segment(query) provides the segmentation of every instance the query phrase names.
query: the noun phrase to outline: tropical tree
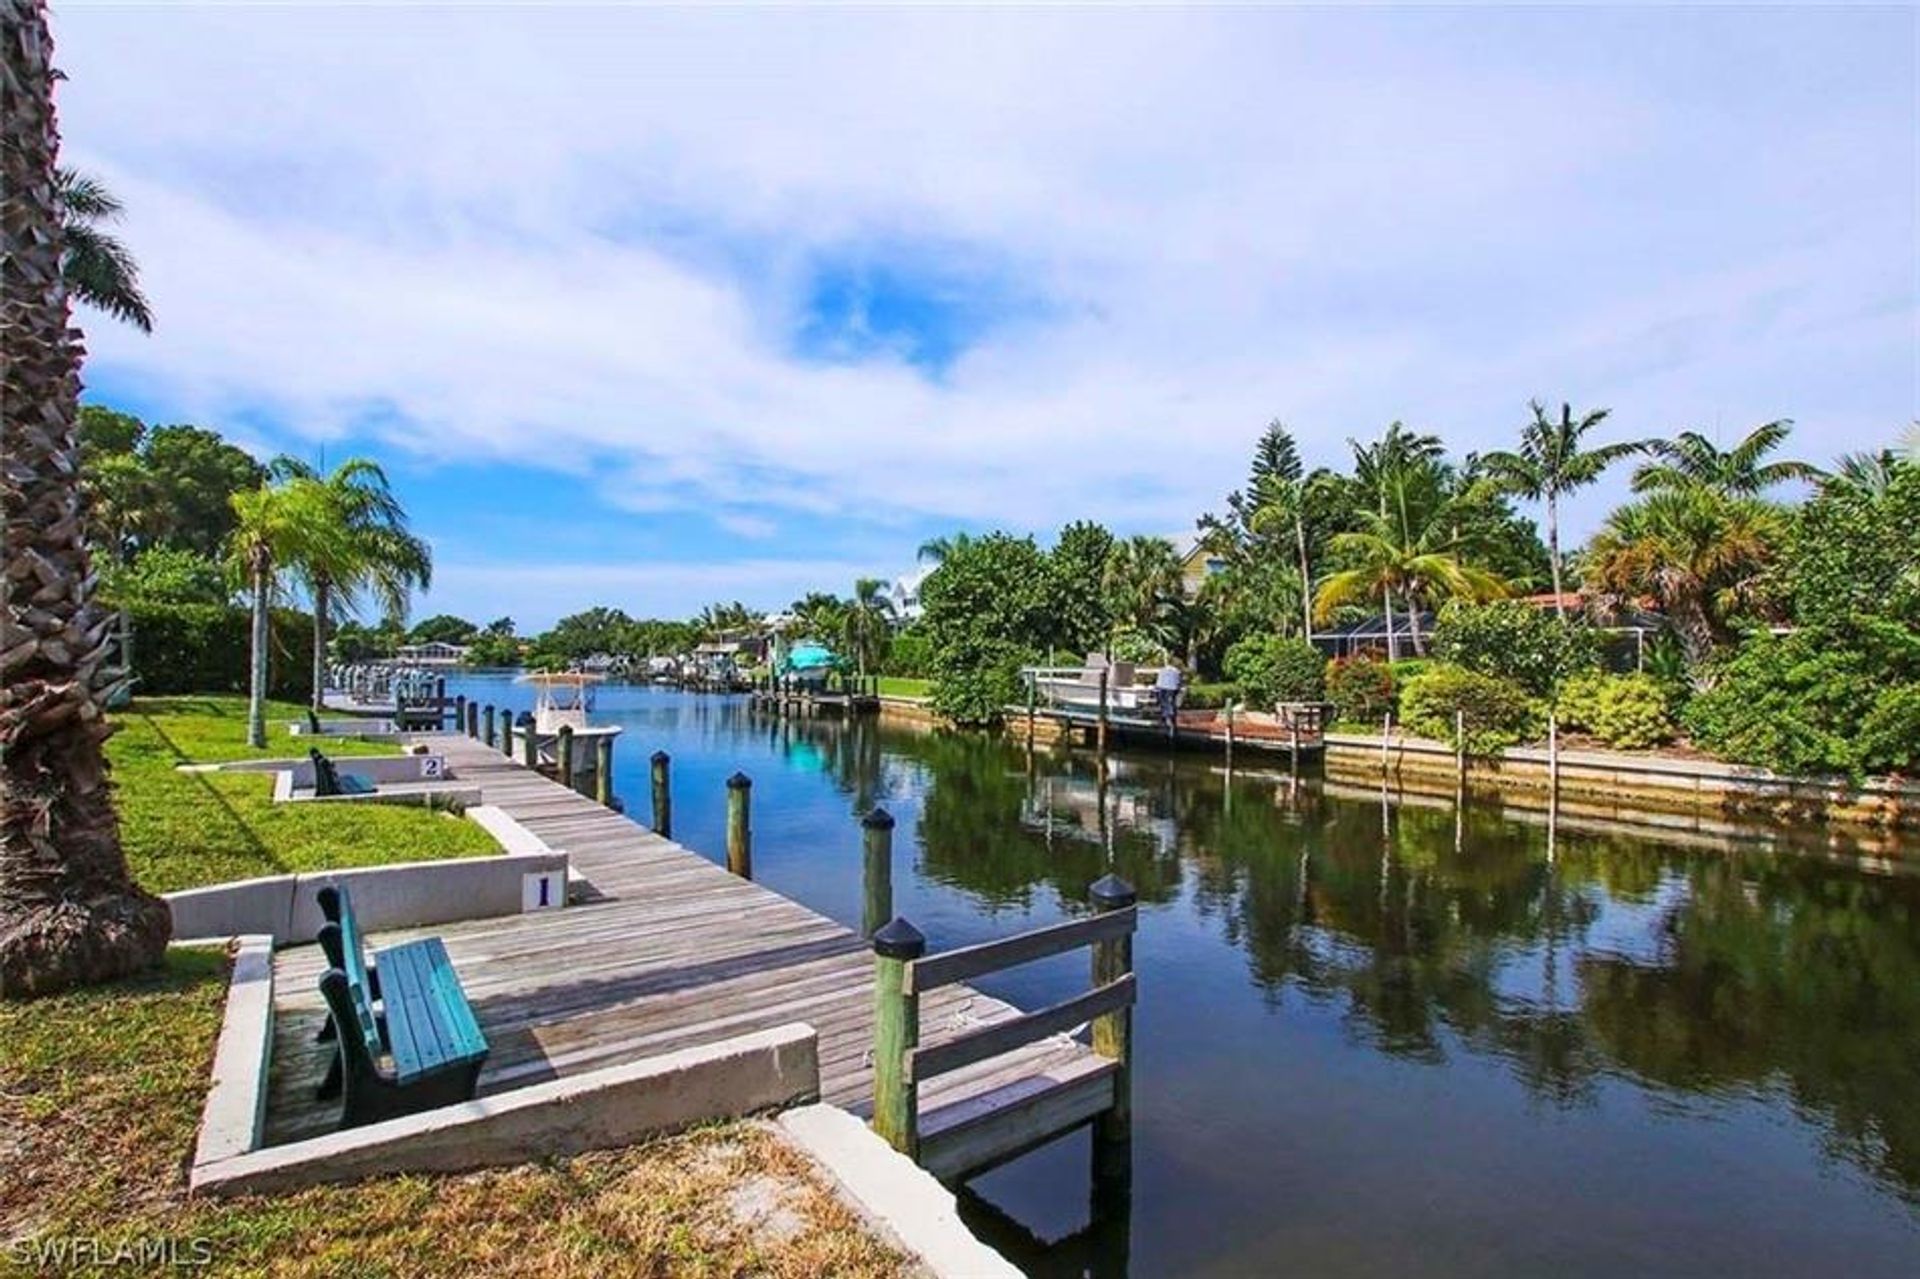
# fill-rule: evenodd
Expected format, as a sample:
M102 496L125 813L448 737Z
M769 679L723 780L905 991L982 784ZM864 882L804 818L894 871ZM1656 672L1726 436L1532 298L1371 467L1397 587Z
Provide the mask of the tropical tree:
M1255 504L1249 527L1256 533L1267 533L1284 526L1292 533L1298 569L1303 637L1310 643L1313 637L1312 578L1306 527L1309 490L1296 445L1285 426L1277 420L1269 425L1257 457L1252 494Z
M350 550L325 485L308 477L296 476L231 496L236 525L228 546L229 571L249 590L252 611L247 739L250 746L262 749L266 744L264 709L267 685L270 635L270 609L279 592L281 574L293 566L321 563L340 564L350 560Z
M138 267L129 250L101 226L119 220L124 206L97 179L70 169L55 168L54 196L61 220L64 239L63 271L71 296L145 332L153 331L151 308L138 282Z
M1106 563L1106 585L1114 619L1162 642L1170 641L1169 623L1171 606L1182 597L1181 560L1173 543L1165 538L1146 535L1136 535L1115 543Z
M1898 469L1903 463L1903 455L1893 449L1882 449L1874 452L1851 452L1843 455L1837 460L1834 470L1821 478L1820 485L1823 491L1841 491L1855 493L1871 499L1877 499L1885 495Z
M1425 655L1425 643L1419 622L1421 596L1435 604L1452 599L1479 601L1497 598L1508 592L1504 579L1470 561L1456 541L1438 537L1442 522L1433 520L1411 537L1394 515L1381 516L1368 513L1364 529L1335 535L1332 549L1350 566L1326 577L1315 594L1315 609L1323 621L1346 605L1376 599L1387 601L1389 659L1398 659L1390 602L1396 595L1406 601L1415 653Z
M1609 416L1607 408L1589 411L1576 420L1566 402L1557 421L1548 417L1545 406L1536 400L1530 403L1533 420L1523 427L1518 451L1490 453L1479 458L1480 466L1500 489L1532 501L1544 501L1547 521L1547 539L1556 612L1565 620L1563 561L1559 539L1559 498L1596 482L1611 465L1645 447L1637 442L1616 442L1592 448L1582 447L1585 435Z
M1658 603L1672 625L1690 667L1697 668L1730 633L1729 618L1743 605L1755 600L1786 533L1786 521L1779 507L1754 497L1728 497L1709 487L1697 486L1655 492L1615 510L1591 541L1581 567L1590 588L1622 604L1650 597Z
M1783 482L1821 478L1822 472L1811 464L1795 460L1766 461L1789 437L1793 425L1790 419L1778 419L1755 428L1730 450L1723 450L1699 432L1685 430L1672 440L1650 439L1643 448L1653 457L1634 471L1633 487L1636 492L1666 492L1699 487L1727 497L1754 497Z
M931 563L937 565L943 563L957 552L966 549L978 540L966 532L957 532L951 535L934 537L922 543L917 551L917 558L920 562Z
M310 540L306 556L289 566L304 585L312 606L312 710L322 710L329 628L336 610L346 617L355 615L363 598L370 596L383 612L405 614L412 591L425 589L431 584L431 550L425 541L409 531L405 510L393 494L383 469L371 459L349 458L324 477L302 463L284 456L273 464L275 475L317 484L324 499L322 514L333 524L327 535Z
M44 0L0 0L0 219L7 241L0 259L0 406L0 512L6 527L0 595L0 997L41 995L150 968L161 960L172 927L167 906L132 883L120 841L102 746L111 730L104 710L114 682L104 665L110 619L94 600L76 429L80 350L71 338L55 165L58 135L52 98L51 39Z
M851 657L862 675L881 664L894 620L894 611L887 580L878 578L861 578L856 581L852 600L847 603L842 624L842 635L847 655Z

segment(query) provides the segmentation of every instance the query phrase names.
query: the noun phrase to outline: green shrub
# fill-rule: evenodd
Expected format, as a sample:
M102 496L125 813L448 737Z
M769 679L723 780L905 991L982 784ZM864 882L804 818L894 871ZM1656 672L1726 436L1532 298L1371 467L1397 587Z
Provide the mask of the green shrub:
M932 645L926 634L919 629L910 627L892 636L883 668L885 674L899 677L924 678L930 674L933 662Z
M1587 626L1564 623L1554 612L1511 600L1477 603L1455 600L1442 607L1433 634L1432 651L1436 657L1450 664L1518 683L1534 696L1545 696L1567 678L1599 664L1600 637Z
M1400 693L1401 719L1408 731L1418 736L1450 742L1455 739L1456 713L1464 713L1465 746L1473 754L1494 754L1507 747L1539 736L1542 722L1539 709L1524 687L1515 682L1452 666L1437 665L1409 680Z
M1407 682L1431 669L1436 663L1431 659L1425 658L1403 658L1387 663L1395 689L1403 688Z
M1394 706L1396 683L1387 663L1369 657L1359 656L1335 659L1327 664L1324 679L1326 697L1335 705L1340 721L1376 723Z
M1586 732L1613 748L1627 750L1645 750L1669 740L1674 730L1666 693L1658 680L1645 674L1616 675L1590 670L1575 675L1563 685L1557 707L1559 720L1565 726Z
M1306 640L1269 634L1246 637L1228 648L1223 664L1224 673L1238 688L1241 694L1257 707L1270 707L1279 702L1321 700L1325 694L1326 657Z
M126 606L132 630L132 667L137 678L135 692L144 695L191 693L244 692L248 691L251 621L248 610L221 605L136 603ZM311 699L311 617L291 610L274 610L270 624L268 697L302 703Z
M1855 775L1911 767L1915 761L1915 738L1901 728L1914 720L1915 680L1901 677L1900 668L1860 642L1841 642L1834 634L1806 631L1782 637L1758 632L1710 671L1710 686L1690 699L1682 720L1699 745L1727 760L1793 773L1843 772Z
M1030 657L1023 649L987 640L974 648L966 662L940 666L931 696L931 708L956 724L976 726L999 722L1008 707L1024 701L1025 691L1018 672Z

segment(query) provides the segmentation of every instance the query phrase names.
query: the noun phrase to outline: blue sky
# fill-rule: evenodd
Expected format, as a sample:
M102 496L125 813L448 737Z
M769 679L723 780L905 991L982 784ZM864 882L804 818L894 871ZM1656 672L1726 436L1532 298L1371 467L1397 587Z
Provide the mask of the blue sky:
M1535 397L1611 407L1623 437L1695 428L1726 437L1786 415L1813 459L1888 442L1920 411L1917 17L1914 8L1006 9L149 7L57 6L66 154L119 192L160 323L151 339L87 316L89 396L151 417L213 424L260 451L380 457L438 553L432 608L541 625L592 602L675 616L723 598L776 607L808 589L906 570L920 541L957 527L1039 529L1090 516L1126 532L1182 533L1240 479L1253 437L1282 417L1318 464L1398 417L1467 449L1503 446ZM1576 536L1598 522L1617 482L1569 513Z

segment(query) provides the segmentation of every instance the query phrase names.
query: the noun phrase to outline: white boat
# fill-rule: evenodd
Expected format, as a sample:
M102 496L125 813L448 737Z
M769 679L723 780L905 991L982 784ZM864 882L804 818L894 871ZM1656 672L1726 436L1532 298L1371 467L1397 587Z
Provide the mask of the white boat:
M1107 707L1110 712L1150 711L1156 707L1152 685L1138 682L1140 673L1132 662L1110 662L1098 655L1090 655L1082 667L1034 667L1023 672L1033 685L1038 699L1048 705L1064 708L1098 711L1101 703L1102 675L1106 677Z
M534 672L519 676L516 682L530 685L536 690L532 729L539 763L550 767L557 766L559 759L558 737L563 727L570 729L575 742L573 761L576 776L592 770L595 754L594 738L618 736L622 730L618 725L595 725L590 722L594 688L605 680L605 676L591 672L569 671L565 672Z

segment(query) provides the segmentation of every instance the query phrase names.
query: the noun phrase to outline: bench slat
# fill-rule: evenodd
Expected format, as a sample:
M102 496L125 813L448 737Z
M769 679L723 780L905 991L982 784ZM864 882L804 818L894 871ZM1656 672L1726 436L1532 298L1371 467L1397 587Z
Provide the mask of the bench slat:
M436 1011L442 1033L442 1040L451 1060L464 1060L486 1055L488 1047L470 1003L440 939L434 937L429 955L429 988L436 998Z
M375 957L386 994L388 1029L397 1076L404 1080L471 1061L486 1054L487 1046L441 941L436 937L381 950Z

